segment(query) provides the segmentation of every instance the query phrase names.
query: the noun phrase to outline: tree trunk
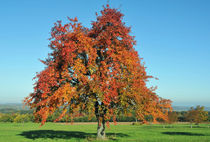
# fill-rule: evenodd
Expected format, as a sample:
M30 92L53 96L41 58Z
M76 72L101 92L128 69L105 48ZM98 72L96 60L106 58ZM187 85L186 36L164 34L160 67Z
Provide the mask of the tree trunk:
M165 124L163 124L163 128L165 129Z
M99 118L98 120L98 124L97 131L97 139L105 139L105 122L104 118L102 118L102 123Z
M98 101L96 101L95 104L95 114L98 122L97 133L97 139L99 139L104 140L105 138L105 119L104 117L106 113L106 110L104 106L103 107L103 103L101 103ZM100 107L102 111L99 110L99 106Z

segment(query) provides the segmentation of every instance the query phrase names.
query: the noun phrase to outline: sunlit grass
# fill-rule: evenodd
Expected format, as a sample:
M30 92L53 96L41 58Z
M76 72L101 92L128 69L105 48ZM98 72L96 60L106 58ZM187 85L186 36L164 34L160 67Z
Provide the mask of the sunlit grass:
M210 129L207 124L195 125L191 129L189 124L177 124L175 125L115 125L117 126L112 125L108 128L106 130L107 141L129 141L150 142L210 142ZM44 126L40 127L39 124L31 123L0 123L0 142L14 142L43 141L62 141L60 142L67 141L96 141L96 130L97 126L95 124L79 125L73 124L75 125L65 125L53 123L46 123Z

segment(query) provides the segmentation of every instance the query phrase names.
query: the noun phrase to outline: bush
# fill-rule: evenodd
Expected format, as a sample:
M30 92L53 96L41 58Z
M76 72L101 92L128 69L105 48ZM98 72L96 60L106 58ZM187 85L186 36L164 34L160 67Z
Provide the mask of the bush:
M20 123L29 122L30 120L29 114L19 114L15 117L13 122L18 123Z
M15 117L18 115L15 113L11 113L13 114L1 114L0 121L1 122L13 122Z
M5 113L7 114L0 114L0 122L11 122L20 123L29 122L33 122L34 120L34 118L32 114L23 114L15 113L9 114Z

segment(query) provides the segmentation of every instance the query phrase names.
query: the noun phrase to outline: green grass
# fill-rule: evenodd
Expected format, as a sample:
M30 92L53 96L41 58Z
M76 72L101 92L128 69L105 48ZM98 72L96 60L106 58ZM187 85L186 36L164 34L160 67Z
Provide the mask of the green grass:
M198 126L195 126L191 129L189 125L178 124L176 125L166 125L166 128L163 128L163 125L118 125L114 126L112 125L106 129L106 135L108 139L107 141L123 141L127 142L131 141L140 142L210 142L210 128L208 128L206 124L202 124ZM31 123L0 123L0 142L27 142L34 141L45 142L60 141L58 142L68 141L72 142L77 141L96 141L96 125L92 124L84 125L67 125L52 123L46 123L44 126L40 127L39 124Z

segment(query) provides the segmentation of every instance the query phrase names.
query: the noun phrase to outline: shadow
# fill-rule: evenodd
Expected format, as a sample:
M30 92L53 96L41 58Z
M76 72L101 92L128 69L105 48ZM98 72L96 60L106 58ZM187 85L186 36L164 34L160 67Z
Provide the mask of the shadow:
M191 136L206 136L203 134L198 133L184 132L162 132L163 134L172 135L178 135Z
M80 139L91 138L96 138L97 133L89 133L77 131L62 131L46 130L36 130L32 131L25 131L20 134L17 134L23 136L26 138L36 140L34 139L42 138L59 139L67 139L76 138ZM125 137L129 136L127 134L119 133L106 133L107 138L115 136L118 137ZM110 138L113 140L118 140L115 138Z

